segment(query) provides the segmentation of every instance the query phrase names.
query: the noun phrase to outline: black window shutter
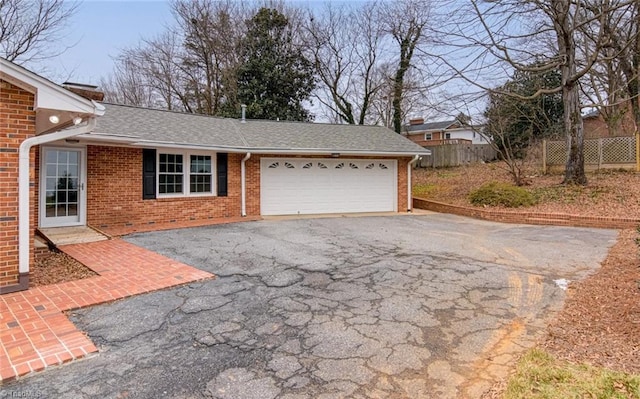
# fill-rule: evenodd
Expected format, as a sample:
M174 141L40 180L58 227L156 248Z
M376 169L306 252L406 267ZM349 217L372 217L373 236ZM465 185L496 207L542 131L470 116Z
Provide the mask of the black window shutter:
M227 196L228 170L228 153L218 153L216 158L217 160L216 171L217 169L217 196Z
M156 149L143 149L143 199L156 199Z

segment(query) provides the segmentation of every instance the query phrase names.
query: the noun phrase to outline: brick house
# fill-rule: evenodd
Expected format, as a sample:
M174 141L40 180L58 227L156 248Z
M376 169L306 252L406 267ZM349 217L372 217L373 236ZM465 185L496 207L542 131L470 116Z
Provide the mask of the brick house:
M490 144L486 137L480 134L481 126L473 126L462 123L457 119L435 122L425 122L423 118L410 119L409 125L405 126L403 130L403 135L417 144L423 146L432 146L448 144Z
M71 226L111 227L145 225L215 218L268 215L402 211L411 209L411 166L426 150L384 127L243 120L229 119L100 103L86 98L90 90L72 92L6 60L0 59L0 248L0 294L29 288L29 267L34 261L33 235L37 228Z
M632 111L628 109L621 117L620 120L614 128L610 128L605 121L601 113L597 110L592 111L583 116L583 126L585 139L594 139L612 137L619 137L634 136L635 128Z

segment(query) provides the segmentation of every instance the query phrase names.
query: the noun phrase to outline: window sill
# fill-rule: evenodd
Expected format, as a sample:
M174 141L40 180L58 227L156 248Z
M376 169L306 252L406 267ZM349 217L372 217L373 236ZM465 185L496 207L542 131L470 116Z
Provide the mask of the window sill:
M217 195L212 193L200 193L196 194L158 194L156 199L160 200L167 199L165 200L186 199L190 199L213 198L217 197Z

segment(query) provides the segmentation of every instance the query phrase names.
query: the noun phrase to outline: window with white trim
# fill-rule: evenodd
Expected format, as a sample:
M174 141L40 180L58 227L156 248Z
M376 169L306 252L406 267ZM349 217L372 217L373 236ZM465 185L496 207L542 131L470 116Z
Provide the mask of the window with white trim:
M158 176L159 188L158 192L161 194L176 194L183 193L183 154L159 154L159 171Z
M201 195L214 194L213 166L214 156L207 154L189 153L177 152L158 153L158 192L159 196Z
M445 135L445 139L449 140L450 138L451 140L451 134L450 132L446 132Z
M425 133L424 140L432 140L432 133Z
M212 193L212 163L211 156L207 155L190 155L190 193Z

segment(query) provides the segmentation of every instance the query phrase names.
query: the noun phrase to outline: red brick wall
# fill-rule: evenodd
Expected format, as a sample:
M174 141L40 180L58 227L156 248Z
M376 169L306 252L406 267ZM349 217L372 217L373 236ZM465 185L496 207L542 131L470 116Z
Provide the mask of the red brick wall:
M35 126L34 95L0 79L0 287L18 284L18 175L19 145L26 139L35 135ZM36 216L35 211L36 198L35 194L35 151L32 149L31 156L30 181L31 185L30 194L31 226L35 225ZM30 260L33 264L33 247L30 246ZM30 242L33 242L33 229L31 229Z
M420 142L424 141L424 134L422 133L418 134L414 134L405 136L410 140L416 143L420 143Z
M408 198L407 187L408 180L407 171L407 165L411 160L411 158L399 158L397 161L397 192L398 198L397 202L398 206L397 211L400 212L405 212L408 210L407 203Z
M623 218L607 217L594 217L574 215L558 213L547 213L512 210L497 210L486 208L468 207L448 204L421 198L413 197L413 203L415 208L451 214L504 223L510 223L540 225L586 227L615 229L636 228L640 223L640 217Z
M88 172L87 177L87 223L99 228L142 225L152 223L163 223L226 217L236 217L241 215L241 191L240 164L244 154L229 154L228 197L198 197L160 198L152 200L142 200L142 149L100 146L88 146L87 151ZM248 216L260 216L260 157L292 157L281 155L253 155L246 163L246 211ZM398 158L398 211L403 212L407 210L407 164L411 158ZM300 158L309 158L309 156L300 156Z
M261 156L252 155L250 159L246 161L246 209L247 215L260 215L260 162ZM244 155L239 158L242 159Z
M87 146L87 223L97 227L133 226L154 223L163 223L226 217L240 217L240 166L241 154L229 154L228 163L228 197L211 196L201 197L162 198L142 200L142 149L100 146Z
M602 138L624 136L632 136L634 133L634 129L633 115L629 109L622 117L622 118L614 129L609 129L602 116L584 118L583 121L585 138L588 139Z

